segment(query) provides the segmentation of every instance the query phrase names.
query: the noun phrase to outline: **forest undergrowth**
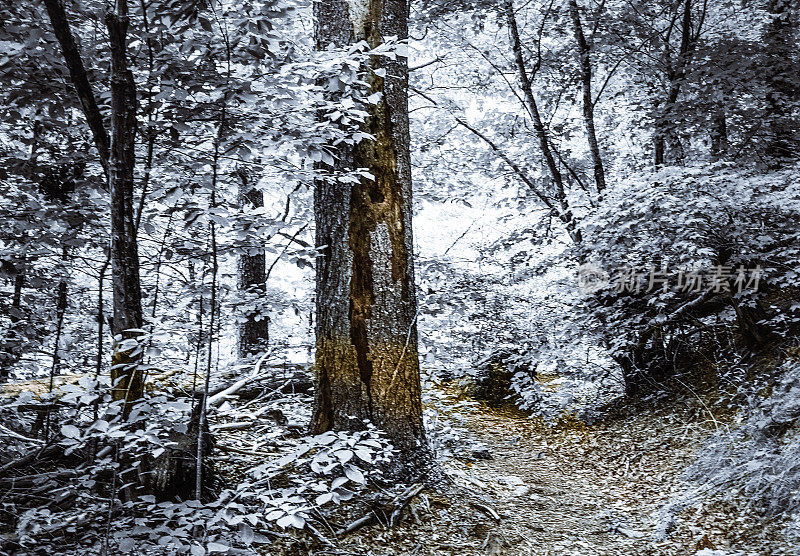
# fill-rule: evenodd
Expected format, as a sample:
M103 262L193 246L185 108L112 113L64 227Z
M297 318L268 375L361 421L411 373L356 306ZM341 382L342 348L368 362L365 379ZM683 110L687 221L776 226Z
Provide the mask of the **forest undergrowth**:
M207 545L225 554L366 554L370 555L421 554L608 554L699 555L792 554L785 536L791 522L793 467L779 458L792 459L797 373L790 357L775 387L758 395L759 402L737 413L714 388L680 390L636 402L619 399L603 408L602 416L586 422L567 412L555 420L534 416L509 403L482 402L467 395L461 382L427 379L423 396L429 442L448 480L433 486L394 484L381 477L381 463L392 459L389 445L378 431L305 436L313 399L295 370L277 381L283 386L294 381L300 391L271 391L249 400L246 389L225 399L209 416L209 429L215 440L209 468L213 468L215 498L203 504L142 499L148 509L144 519L141 505L107 506L96 490L104 490L101 467L80 467L64 476L63 463L40 461L34 467L16 471L3 503L23 513L29 475L56 495L50 510L33 507L21 516L14 535L3 537L0 554L43 554L49 551L128 552L135 547L143 554L192 553L196 524L203 523ZM62 443L81 453L75 430L61 427ZM766 447L759 435L767 434L785 449ZM780 506L775 512L763 511L762 503ZM66 390L81 391L64 376ZM19 395L7 388L6 401ZM728 446L735 446L738 453L724 454ZM74 536L80 522L82 537ZM113 512L115 523L105 522Z
M711 396L688 389L656 404L619 404L602 420L589 424L570 415L554 421L533 417L510 404L497 407L470 398L452 383L428 383L427 407L436 417L429 430L441 464L452 482L437 489L427 489L409 503L408 518L393 528L381 522L333 540L330 547L313 536L284 536L261 548L261 554L453 554L555 555L560 554L789 554L782 536L783 520L751 527L734 505L711 501L680 512L668 537L659 536L659 510L687 490L685 472L711 436L734 425L734 415L717 409ZM234 480L237 467L229 467L225 460L244 466L270 454L265 451L249 451L264 438L252 430L230 430L220 434L219 443L228 447L229 455L220 455L220 469ZM370 506L363 502L349 512L356 517ZM293 411L304 411L296 402Z

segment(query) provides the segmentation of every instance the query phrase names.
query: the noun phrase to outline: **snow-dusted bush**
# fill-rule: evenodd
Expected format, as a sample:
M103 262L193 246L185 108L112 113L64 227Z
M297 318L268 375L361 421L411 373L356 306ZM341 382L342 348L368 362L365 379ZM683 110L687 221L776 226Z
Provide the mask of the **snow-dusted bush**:
M682 168L669 168L633 177L611 188L595 211L583 220L586 261L606 273L609 282L586 297L581 307L588 318L578 336L584 336L587 326L605 343L611 356L623 367L629 393L646 394L673 377L696 370L698 359L704 359L717 380L742 349L756 349L796 329L799 321L791 312L799 306L790 300L797 285L800 250L796 222L800 214L800 183L794 170L768 173L755 169L720 164Z
M139 470L138 480L144 479L142 462L153 461L172 450L171 458L189 456L180 472L181 478L193 483L194 458L193 445L183 454L176 439L188 430L190 419L191 400L148 395L136 403L128 420L122 418L121 401L111 402L107 385L87 376L77 384L68 384L43 397L45 402L58 401L60 409L58 426L53 427L50 442L64 448L64 463L74 465L74 469L64 469L60 461L44 462L54 469L35 477L32 490L53 493L53 504L32 505L24 498L6 500L5 507L9 516L14 516L13 534L0 536L0 543L10 539L24 550L35 547L54 554L81 534L80 542L100 553L126 553L137 550L174 554L199 554L226 553L269 542L269 537L288 531L314 531L347 501L354 507L376 498L371 485L382 482L382 470L394 460L394 449L384 434L369 423L365 431L333 432L297 439L285 439L282 454L248 470L237 484L224 485L220 479L205 487L203 500L142 496L132 489L131 471ZM10 425L17 408L34 402L31 392L24 392L15 398L0 399L0 416ZM85 457L94 448L98 449L95 459ZM212 469L204 465L204 477ZM99 403L97 413L92 410L95 402Z
M514 349L520 355L514 363L537 372L515 372L511 386L522 406L549 415L603 404L626 387L628 393L645 396L659 390L671 380L707 379L721 391L736 392L745 377L734 364L746 352L793 334L800 324L797 298L800 252L796 222L800 215L800 181L794 169L766 173L762 169L715 163L645 172L611 183L601 200L578 215L584 239L582 246L567 246L550 238L546 219L533 226L528 223L513 235L484 248L479 275L439 264L436 275L449 277L450 286L464 285L455 310L436 302L436 310L464 317L436 330L438 342L456 353L472 353L476 361L497 350ZM626 269L637 272L639 287L622 288L618 285ZM691 270L702 274L699 290L680 286ZM578 261L595 269L595 281L587 287L585 269ZM744 268L746 283L736 285L739 267ZM650 272L668 282L650 284ZM749 281L758 273L757 284Z

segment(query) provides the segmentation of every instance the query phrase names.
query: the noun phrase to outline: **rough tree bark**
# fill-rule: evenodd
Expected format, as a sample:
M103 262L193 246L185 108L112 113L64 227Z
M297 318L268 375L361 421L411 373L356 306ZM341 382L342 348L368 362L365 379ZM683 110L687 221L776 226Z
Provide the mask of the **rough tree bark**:
M246 315L246 321L239 327L239 357L246 357L266 348L269 340L269 320L267 316L262 314L257 321L256 314L251 312ZM239 288L244 291L249 290L260 291L264 296L266 279L266 265L265 252L262 247L241 256L239 262ZM263 207L263 193L255 187L253 176L245 169L240 169L237 173L240 179L239 199L243 208L249 205L254 208Z
M388 433L400 454L397 473L408 476L422 471L431 463L423 426L416 325L417 313L413 269L411 214L411 181L407 87L408 69L406 58L374 57L371 69L385 69L385 79L366 69L372 92L381 92L384 98L371 108L365 130L376 138L351 149L343 148L337 153L339 170L366 168L375 177L350 184L320 179L315 185L316 245L324 248L317 264L316 389L312 428L314 434L329 430L363 429L368 420ZM404 0L333 0L314 4L317 47L322 50L364 39L374 48L388 36L407 39L408 3Z
M75 88L100 157L100 161L107 176L109 175L109 162L110 140L92 90L83 61L71 31L64 6L62 0L44 0L53 29L62 51L70 76L70 80Z
M143 324L138 253L133 206L136 120L136 91L133 75L127 64L126 38L129 22L127 0L117 0L114 9L106 12L106 24L108 29L111 48L111 145L109 165L109 182L111 194L111 252L114 312L113 329L116 338L122 337L123 342L115 341L113 350L111 376L115 385L112 391L114 399L125 400L125 412L130 411L128 402L143 397L144 383L142 372L136 367L142 353L138 347L130 348L123 341L137 338Z
M594 103L592 99L591 86L592 74L589 45L585 37L576 0L570 0L569 7L571 18L573 22L573 29L577 45L581 77L582 95L582 107L584 123L586 130L592 162L594 176L597 192L601 193L605 188L605 174L596 134L594 119Z

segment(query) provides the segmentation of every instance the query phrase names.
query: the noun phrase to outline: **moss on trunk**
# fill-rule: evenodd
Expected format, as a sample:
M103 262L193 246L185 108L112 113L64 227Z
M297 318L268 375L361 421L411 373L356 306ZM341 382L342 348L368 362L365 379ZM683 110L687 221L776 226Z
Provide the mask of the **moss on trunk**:
M401 453L400 463L408 471L429 456L424 435L418 358L411 225L411 184L407 98L408 69L405 58L374 57L364 71L370 94L379 93L382 101L368 107L369 115L362 129L374 137L353 147L340 149L337 166L341 170L367 168L374 179L363 178L353 185L320 180L316 185L317 246L327 245L318 261L317 284L317 310L316 397L312 428L314 432L364 428L366 420L385 430ZM341 0L316 4L318 46L323 50L332 44L342 46L354 40L366 40L374 48L383 42L383 36L407 37L407 4L401 0L350 2Z

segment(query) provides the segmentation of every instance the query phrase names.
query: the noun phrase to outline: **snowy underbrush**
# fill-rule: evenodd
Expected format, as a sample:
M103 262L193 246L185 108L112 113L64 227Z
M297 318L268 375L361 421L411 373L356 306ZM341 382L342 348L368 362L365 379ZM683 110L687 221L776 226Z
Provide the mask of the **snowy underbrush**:
M387 485L382 472L394 462L395 451L386 436L367 422L363 431L327 433L299 438L283 426L281 436L261 437L262 445L272 446L273 452L239 448L234 466L223 457L237 440L231 433L215 433L215 423L222 417L240 421L253 411L236 411L229 405L211 412L210 419L217 449L207 443L203 477L210 477L201 500L137 493L136 483L155 484L149 470L159 458L172 457L180 481L194 483L196 441L186 444L182 439L191 428L191 400L170 398L161 393L150 393L134 407L129 418L122 418L121 402L111 402L106 385L86 377L77 384L68 384L37 400L28 392L0 401L0 415L4 424L0 437L11 439L6 449L10 458L0 457L0 468L30 452L39 456L0 477L0 553L50 554L83 552L112 554L145 553L203 555L217 553L252 554L257 545L313 538L326 545L337 532L364 515L366 505L378 507L401 492L403 485ZM44 441L28 435L31 422L29 406L58 403ZM278 428L263 417L253 420L252 427ZM281 405L281 416L295 419L290 403ZM275 399L263 406L277 414Z
M545 357L537 367L537 374L519 372L512 375L511 390L515 394L518 407L548 421L554 421L568 414L576 416L582 420L591 421L599 415L605 406L624 394L624 384L618 367L598 350L585 346L581 346L573 351L571 360L567 361L563 359L550 360Z
M521 408L552 417L567 412L590 416L621 393L642 399L674 389L703 387L714 383L736 391L743 382L728 371L747 349L756 349L767 338L791 337L800 326L800 303L795 302L800 252L796 224L800 209L800 185L795 168L773 172L718 162L644 172L615 182L596 205L578 216L584 239L581 247L565 246L528 222L514 235L486 248L482 274L464 282L482 290L459 307L464 323L481 323L473 333L471 350L454 333L450 351L484 357L486 353L511 348L518 354L514 364L526 371L512 373L511 390ZM699 370L697 361L709 363ZM439 345L449 346L444 337Z
M371 427L366 431L329 433L297 439L283 454L246 471L243 478L208 501L178 500L159 501L153 496L141 496L136 500L122 503L112 527L98 534L97 544L104 544L121 553L145 548L171 554L254 554L258 545L299 541L310 536L323 544L331 544L330 538L355 519L362 517L363 507L369 503L376 504L387 496L373 487L375 481L380 481L381 468L393 458L392 446L380 432Z
M683 494L662 509L659 516L659 535L664 536L676 525L676 515L687 509L720 502L729 510L739 515L737 521L744 530L747 523L760 524L767 518L780 525L788 539L797 542L800 538L800 432L800 362L796 356L780 366L772 379L774 386L751 395L748 407L739 414L737 426L733 430L713 436L701 451L696 461L685 471L689 486Z

